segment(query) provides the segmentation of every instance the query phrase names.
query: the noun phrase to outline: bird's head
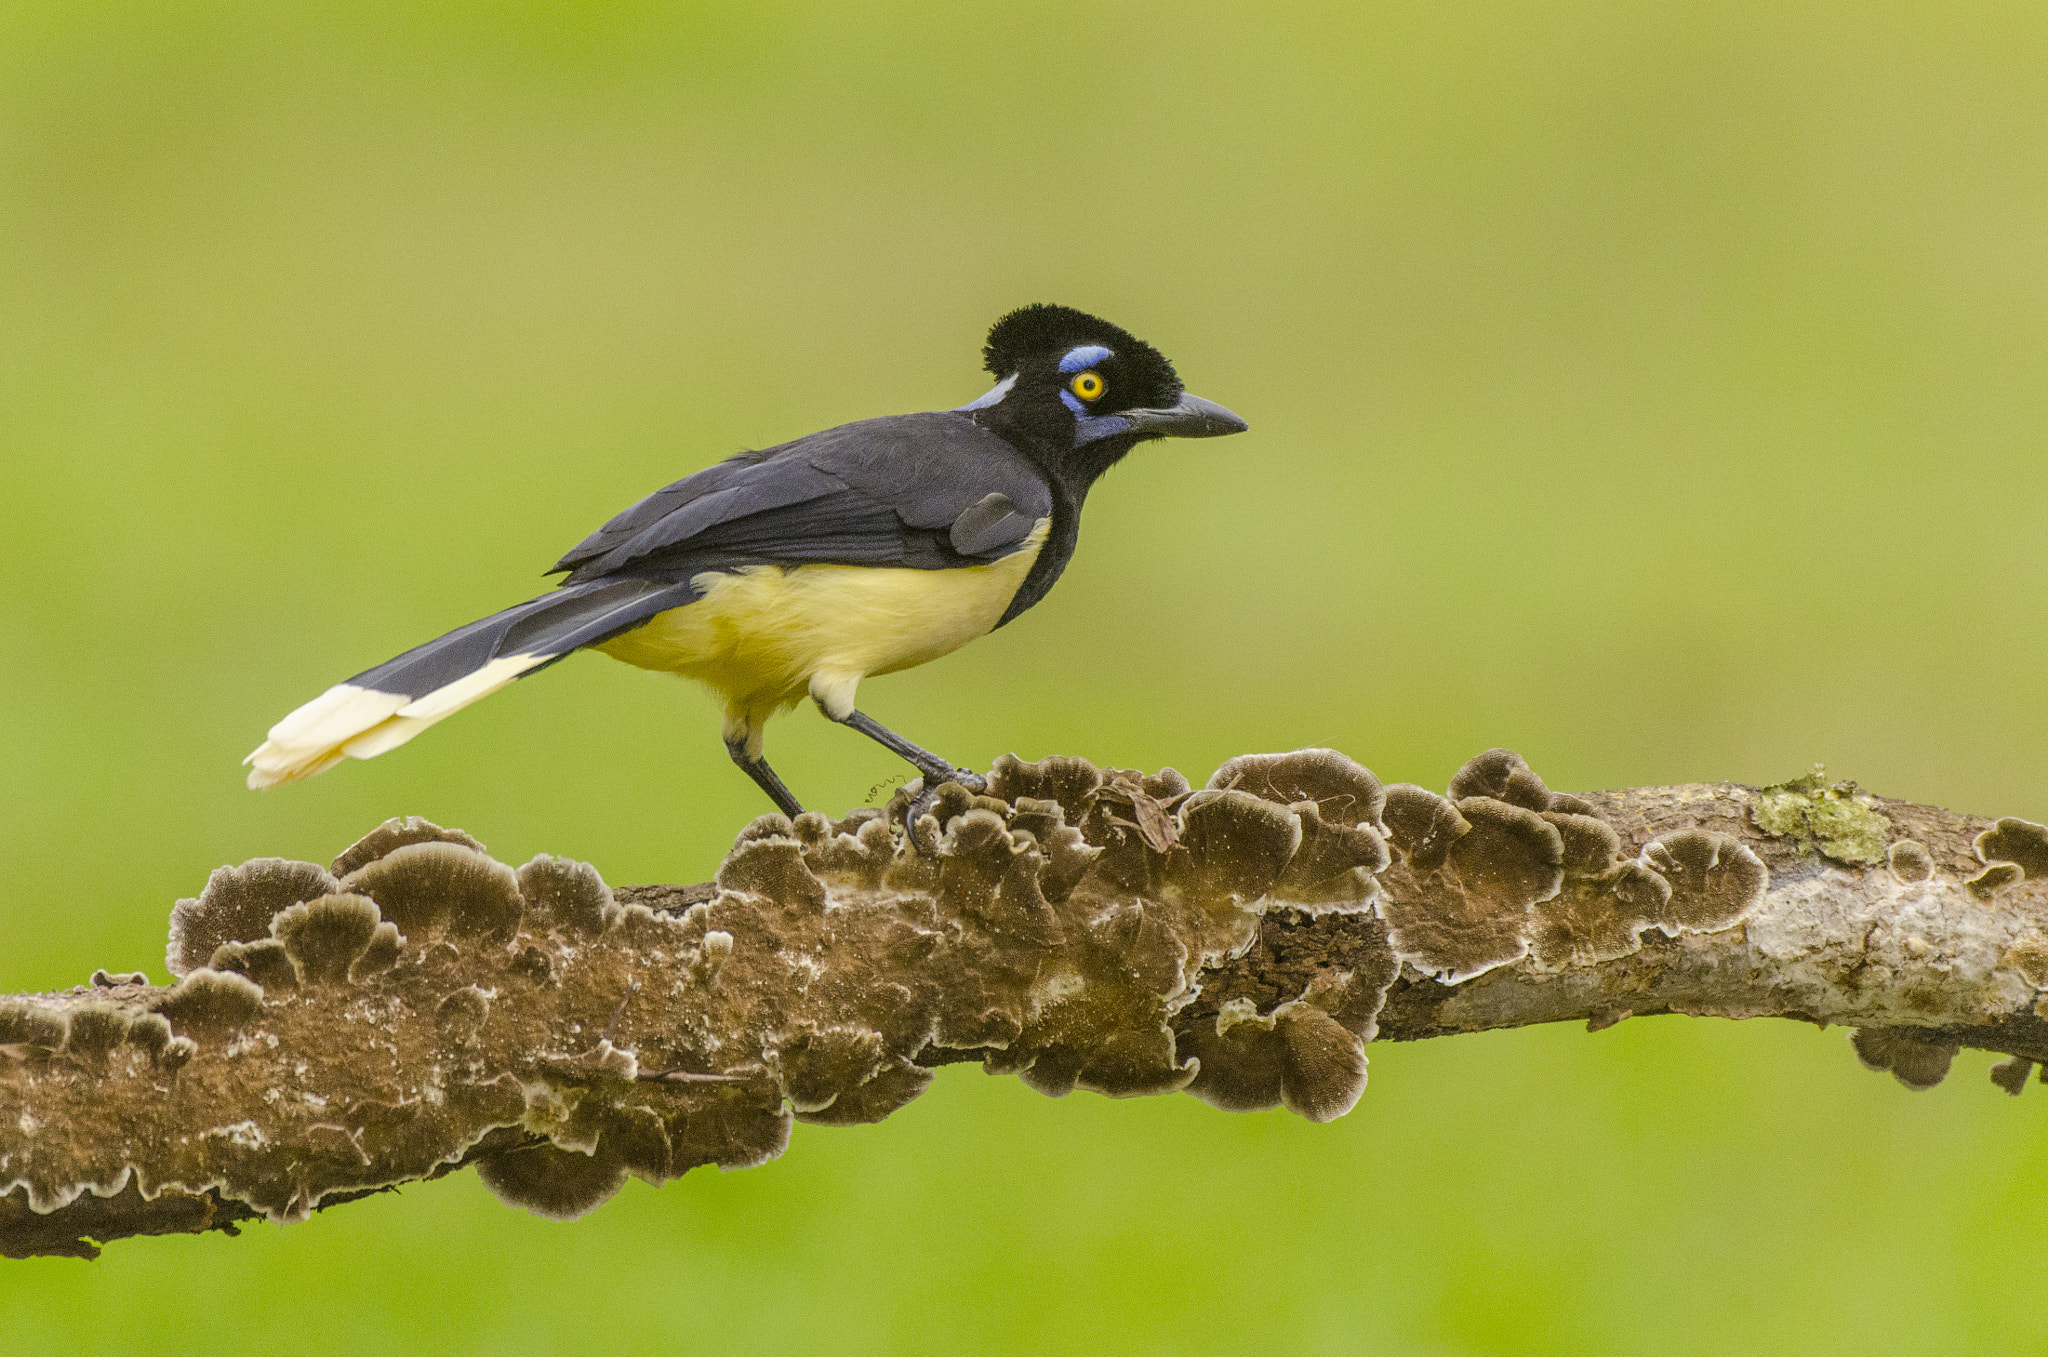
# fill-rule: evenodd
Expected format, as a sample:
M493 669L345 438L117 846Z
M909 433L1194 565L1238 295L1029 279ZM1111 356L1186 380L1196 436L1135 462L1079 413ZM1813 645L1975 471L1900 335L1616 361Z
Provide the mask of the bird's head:
M1207 437L1246 431L1246 423L1226 408L1185 392L1170 362L1157 350L1117 326L1069 307L1038 303L1009 313L992 326L984 352L985 365L998 385L961 410L1018 446L1053 454L1066 469L1097 474L1141 440L1165 437Z

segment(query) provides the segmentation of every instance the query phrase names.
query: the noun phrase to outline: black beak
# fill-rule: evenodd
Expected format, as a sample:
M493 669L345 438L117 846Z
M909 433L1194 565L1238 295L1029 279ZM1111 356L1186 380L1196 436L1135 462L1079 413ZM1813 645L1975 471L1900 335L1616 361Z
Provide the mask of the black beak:
M1159 409L1139 409L1120 411L1115 417L1128 421L1132 429L1144 437L1211 437L1246 432L1248 424L1225 407L1185 392L1174 407Z

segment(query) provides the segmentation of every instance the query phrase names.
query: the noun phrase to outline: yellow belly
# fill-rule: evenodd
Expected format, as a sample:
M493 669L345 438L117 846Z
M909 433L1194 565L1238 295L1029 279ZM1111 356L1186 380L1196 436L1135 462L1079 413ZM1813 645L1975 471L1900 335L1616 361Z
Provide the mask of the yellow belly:
M1042 520L1018 551L989 565L940 570L823 565L749 567L697 576L700 600L657 615L645 624L595 647L637 667L676 673L703 682L724 695L730 735L741 726L757 741L759 726L772 712L812 694L835 718L851 712L860 678L908 668L942 656L991 630L1012 601L1043 545L1050 523Z

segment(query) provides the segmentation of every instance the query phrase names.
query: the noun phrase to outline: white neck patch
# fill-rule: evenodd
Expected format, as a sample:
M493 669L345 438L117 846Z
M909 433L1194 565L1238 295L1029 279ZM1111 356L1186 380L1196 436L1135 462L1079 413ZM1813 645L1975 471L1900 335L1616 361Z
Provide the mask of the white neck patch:
M1012 373L974 401L956 408L956 412L969 412L989 408L997 404L1007 396L1017 383L1018 374Z

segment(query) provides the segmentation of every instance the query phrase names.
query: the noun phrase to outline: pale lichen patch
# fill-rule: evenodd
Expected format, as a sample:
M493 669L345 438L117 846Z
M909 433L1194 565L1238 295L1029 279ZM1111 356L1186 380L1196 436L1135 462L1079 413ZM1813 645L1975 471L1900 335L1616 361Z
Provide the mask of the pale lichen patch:
M1750 807L1751 820L1760 831L1773 837L1789 840L1798 851L1811 849L1837 861L1857 865L1872 865L1886 861L1887 849L1893 838L1892 822L1877 809L1872 798L1858 794L1854 782L1826 782L1822 766L1816 765L1812 774L1765 788L1755 794Z

